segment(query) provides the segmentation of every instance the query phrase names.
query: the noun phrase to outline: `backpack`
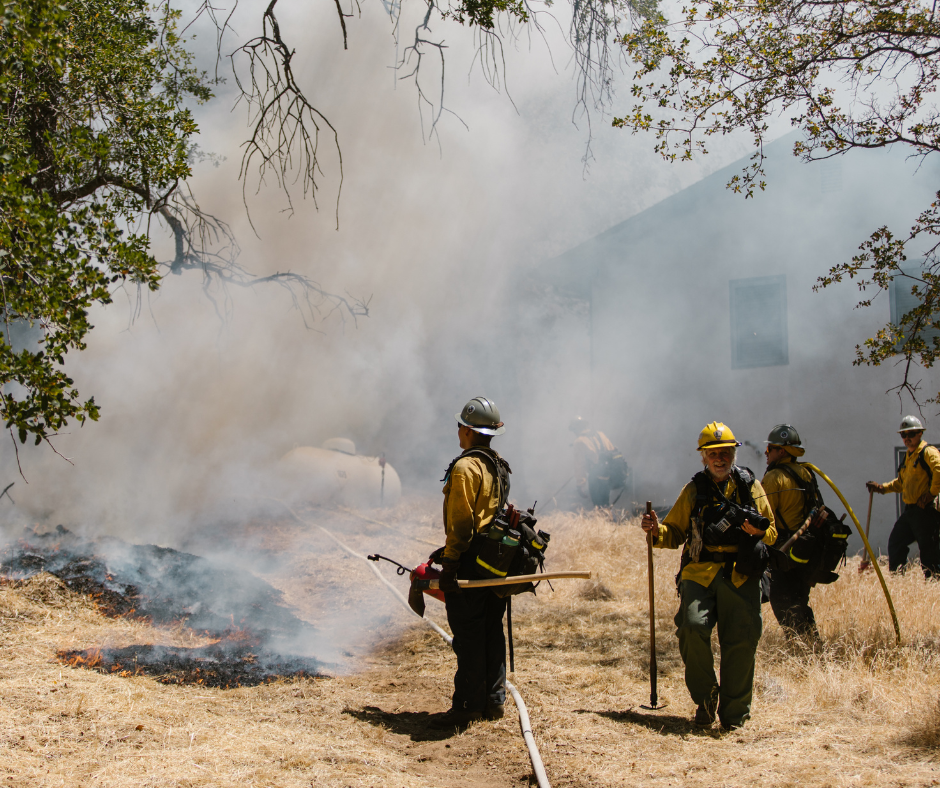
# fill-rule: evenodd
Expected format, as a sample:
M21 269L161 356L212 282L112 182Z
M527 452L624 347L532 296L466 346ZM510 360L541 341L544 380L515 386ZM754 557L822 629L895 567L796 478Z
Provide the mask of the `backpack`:
M512 504L508 504L496 516L485 533L475 533L462 561L466 561L475 577L483 579L534 574L544 570L544 554L551 536L545 532L535 530L536 520L533 507L524 512L516 509ZM497 586L490 588L498 597L505 597L536 589L532 581L504 586Z
M792 546L789 557L795 565L795 569L811 587L820 584L830 584L840 577L835 570L845 564L848 538L851 533L851 527L844 522L845 514L840 520L829 507L823 507L826 513L826 518L822 525L816 528L810 527Z
M609 484L611 489L618 489L625 486L629 471L629 467L621 452L616 448L612 450L603 449L599 450L599 461L597 467L597 475L602 478L605 477L609 479Z
M827 517L820 527L809 527L792 546L789 557L795 565L795 569L811 587L820 584L830 584L840 577L835 570L845 564L848 538L851 533L851 527L844 522L845 514L840 520L832 510L824 506L815 475L811 472L811 484L800 477L793 468L787 468L793 463L783 463L775 467L781 470L802 490L804 497L804 520L813 508L823 507Z

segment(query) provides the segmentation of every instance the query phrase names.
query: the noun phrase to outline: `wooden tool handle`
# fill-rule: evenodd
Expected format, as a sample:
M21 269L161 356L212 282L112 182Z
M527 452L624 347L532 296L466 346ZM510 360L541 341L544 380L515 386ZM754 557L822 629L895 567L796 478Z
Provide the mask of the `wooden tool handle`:
M506 585L513 585L518 583L537 582L544 580L569 579L590 579L592 575L591 571L585 570L572 570L516 576L510 576L502 578L494 578L475 580L456 580L459 588L476 588ZM417 587L424 588L423 583L428 582L427 588L433 590L439 590L439 580L435 579L427 581L417 581Z

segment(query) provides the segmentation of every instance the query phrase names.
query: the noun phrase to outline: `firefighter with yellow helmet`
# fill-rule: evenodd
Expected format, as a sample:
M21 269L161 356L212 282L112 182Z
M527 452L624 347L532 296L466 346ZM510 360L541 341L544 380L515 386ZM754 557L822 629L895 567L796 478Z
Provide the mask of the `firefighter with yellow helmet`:
M910 544L916 541L920 550L920 561L926 578L940 577L940 514L935 507L934 500L940 492L940 451L923 440L924 426L916 416L905 416L898 431L907 450L905 460L895 479L883 485L873 481L866 482L867 490L882 493L900 493L906 507L892 529L888 543L889 568L892 572L901 571L906 566Z
M762 487L749 469L735 465L737 442L730 428L720 422L712 422L703 429L697 442L704 467L681 492L673 507L660 524L656 512L642 517L642 529L651 534L656 548L683 549L679 578L680 606L675 618L680 651L685 667L685 681L696 708L694 722L709 727L717 717L725 730L733 730L750 718L756 650L762 629L760 580L767 563L767 547L777 539L773 516ZM718 678L715 673L710 633L717 627L721 656Z

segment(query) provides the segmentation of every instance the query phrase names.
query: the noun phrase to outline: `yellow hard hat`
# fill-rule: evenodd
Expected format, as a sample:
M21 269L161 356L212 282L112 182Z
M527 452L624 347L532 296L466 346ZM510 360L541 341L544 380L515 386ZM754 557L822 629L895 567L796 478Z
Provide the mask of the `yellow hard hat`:
M743 445L736 440L730 428L720 422L712 422L707 425L700 434L698 440L698 446L699 450L722 447L735 447Z

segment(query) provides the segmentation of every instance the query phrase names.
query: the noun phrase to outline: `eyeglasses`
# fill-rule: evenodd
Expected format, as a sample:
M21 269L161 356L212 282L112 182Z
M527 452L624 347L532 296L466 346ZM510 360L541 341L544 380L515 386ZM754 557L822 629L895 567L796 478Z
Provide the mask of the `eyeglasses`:
M901 435L902 439L914 438L922 434L922 431L910 431L908 432L902 432Z

